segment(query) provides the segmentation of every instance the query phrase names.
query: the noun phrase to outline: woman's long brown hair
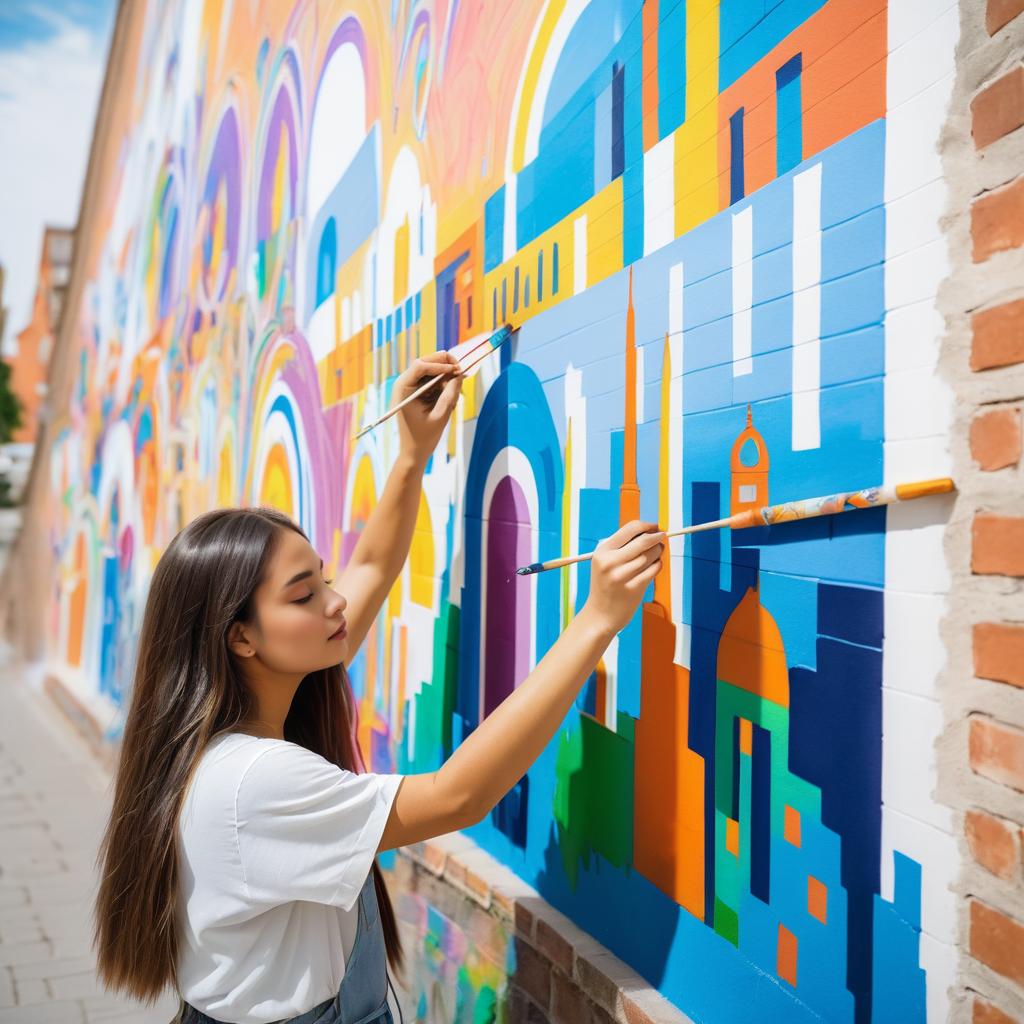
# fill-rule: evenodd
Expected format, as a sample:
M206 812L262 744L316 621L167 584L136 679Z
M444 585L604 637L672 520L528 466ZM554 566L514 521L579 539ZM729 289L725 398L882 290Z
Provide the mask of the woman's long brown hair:
M172 540L158 561L148 589L130 700L118 756L111 813L98 852L99 886L93 912L93 938L100 981L109 989L122 991L136 1000L154 1003L168 985L178 990L178 936L176 928L179 903L178 816L201 754L213 738L255 717L256 703L229 651L228 632L234 622L252 623L256 616L254 593L263 578L279 532L286 528L307 536L289 517L270 507L214 509L193 519ZM344 770L366 771L357 740L358 710L343 663L307 674L298 687L284 725L285 738L319 754ZM376 859L372 869L389 963L397 973L402 970L403 954L392 906Z

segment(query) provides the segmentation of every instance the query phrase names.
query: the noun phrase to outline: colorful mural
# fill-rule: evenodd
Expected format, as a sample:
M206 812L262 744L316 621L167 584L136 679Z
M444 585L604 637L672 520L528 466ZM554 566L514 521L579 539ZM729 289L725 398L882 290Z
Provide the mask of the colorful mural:
M909 253L906 224L928 239L943 195L931 131L952 57L946 3L927 13L911 0L533 0L483 5L458 0L176 1L150 4L123 45L131 85L117 101L97 234L87 239L88 284L75 320L78 349L74 397L53 449L51 537L62 568L51 605L54 658L95 703L121 709L147 582L164 545L193 516L215 505L275 504L300 522L333 572L350 553L397 451L393 422L353 442L353 434L389 406L389 386L411 359L512 320L519 335L480 367L429 465L411 558L350 672L361 703L362 746L374 771L432 771L528 673L586 600L589 563L521 578L517 565L585 552L634 516L674 529L764 504L947 473L940 403L923 400L934 360L936 261ZM642 609L608 649L557 737L472 836L698 1021L872 1022L944 1020L953 970L952 826L931 795L941 547L925 511L872 508L841 516L675 538ZM458 973L464 1019L486 1020L502 981L490 967ZM416 904L434 948L448 926ZM424 966L424 999L441 998Z

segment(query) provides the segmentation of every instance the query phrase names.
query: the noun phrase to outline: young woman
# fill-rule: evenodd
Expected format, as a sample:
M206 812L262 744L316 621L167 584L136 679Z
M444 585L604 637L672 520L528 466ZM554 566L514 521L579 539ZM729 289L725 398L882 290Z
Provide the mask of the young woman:
M411 775L368 773L359 752L357 707L345 672L405 562L417 514L423 471L461 391L462 371L448 352L416 360L396 381L395 400L410 394L424 373L443 373L449 378L398 414L401 454L337 584L321 576L323 561L292 519L268 507L218 509L198 516L176 535L161 556L150 583L107 829L99 846L100 882L93 915L98 974L105 985L152 1004L169 984L179 993L181 1024L392 1024L387 965L400 972L403 960L395 918L375 854L479 823L518 781L549 742L611 639L630 620L659 566L665 535L653 524L633 520L599 545L591 561L591 586L585 605L527 678L469 735L437 771Z

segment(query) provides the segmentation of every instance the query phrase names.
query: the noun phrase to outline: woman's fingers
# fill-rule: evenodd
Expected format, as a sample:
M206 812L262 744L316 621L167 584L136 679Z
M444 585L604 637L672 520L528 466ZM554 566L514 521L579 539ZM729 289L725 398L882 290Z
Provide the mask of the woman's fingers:
M616 570L620 578L624 582L630 581L647 570L652 564L660 563L664 549L664 545L660 543L640 552Z
M446 373L452 371L461 371L461 365L457 357L451 352L447 350L442 350L419 357L413 361L412 367L422 373Z
M647 523L639 519L635 519L623 525L611 535L601 542L598 546L611 549L621 548L634 539L640 534L650 532L658 532L657 523Z
M448 351L439 351L413 360L402 375L402 394L410 394L434 377L434 385L426 389L418 398L422 403L432 407L440 400L443 388L449 381L462 379L464 375L462 368L455 356Z
M463 379L461 375L452 376L444 385L442 391L429 415L430 420L442 420L448 418L458 399L461 389ZM424 397L434 394L433 388L426 392Z
M637 556L645 553L654 546L663 543L665 539L665 532L657 529L656 524L651 524L651 529L646 529L622 545L614 553L620 564L629 562Z

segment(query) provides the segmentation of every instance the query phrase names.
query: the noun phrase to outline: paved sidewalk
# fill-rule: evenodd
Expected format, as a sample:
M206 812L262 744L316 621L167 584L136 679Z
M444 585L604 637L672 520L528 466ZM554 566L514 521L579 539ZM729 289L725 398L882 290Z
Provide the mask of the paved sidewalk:
M112 782L68 721L46 699L0 664L0 1024L167 1024L177 1011L178 1001L168 992L151 1008L103 991L95 975L91 938L92 903L98 884L95 865L98 846L111 804Z

